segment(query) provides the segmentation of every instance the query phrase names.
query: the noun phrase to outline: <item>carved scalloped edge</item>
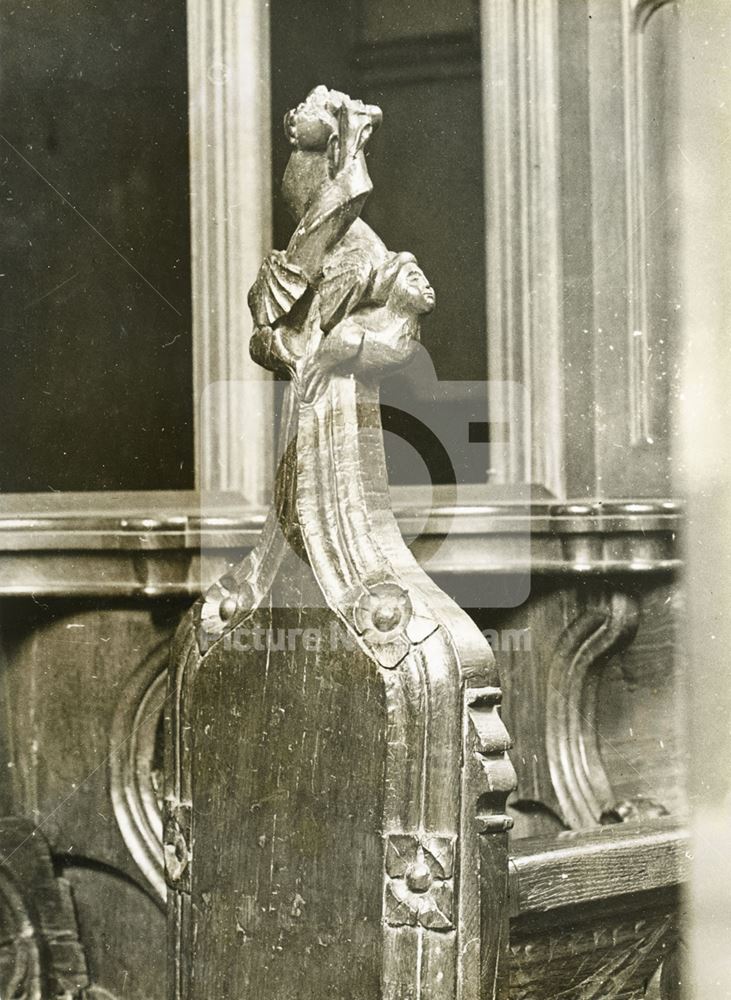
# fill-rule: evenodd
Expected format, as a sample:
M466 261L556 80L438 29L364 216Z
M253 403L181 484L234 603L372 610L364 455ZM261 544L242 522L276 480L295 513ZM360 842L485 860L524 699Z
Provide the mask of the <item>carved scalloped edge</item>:
M477 805L477 815L481 832L506 832L513 827L513 819L506 812L507 797L516 789L516 774L508 754L512 742L498 710L502 701L502 691L497 687L468 688L465 693L467 716L471 729L473 751L483 769L488 789L480 796Z

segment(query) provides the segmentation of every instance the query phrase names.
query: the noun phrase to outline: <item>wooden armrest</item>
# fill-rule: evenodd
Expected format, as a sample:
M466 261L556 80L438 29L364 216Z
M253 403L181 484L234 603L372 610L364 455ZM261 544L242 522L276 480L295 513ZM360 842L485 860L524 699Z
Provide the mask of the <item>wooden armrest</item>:
M650 822L602 827L588 832L562 834L550 843L542 838L513 842L510 863L509 897L511 917L533 912L545 912L557 908L675 886L687 877L687 834L674 818L664 817Z

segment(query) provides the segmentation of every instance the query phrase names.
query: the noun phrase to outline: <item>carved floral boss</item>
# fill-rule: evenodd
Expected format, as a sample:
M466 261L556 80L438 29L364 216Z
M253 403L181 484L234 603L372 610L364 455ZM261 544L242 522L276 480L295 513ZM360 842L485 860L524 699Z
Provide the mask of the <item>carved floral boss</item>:
M392 580L380 580L363 586L349 601L345 616L348 624L382 668L393 669L405 659L412 647L421 643L436 631L438 624L433 620L416 614L407 591ZM226 575L209 589L200 612L200 628L205 634L207 644L218 638L239 621L255 605L252 593L245 581L238 581L231 575Z
M387 837L386 854L385 918L390 926L420 926L432 930L445 931L453 928L453 885L455 837L426 834L393 834Z
M353 621L356 632L383 668L394 668L406 657L412 646L422 642L437 629L438 623L415 614L407 591L394 582L386 581L373 584L364 590L354 604Z

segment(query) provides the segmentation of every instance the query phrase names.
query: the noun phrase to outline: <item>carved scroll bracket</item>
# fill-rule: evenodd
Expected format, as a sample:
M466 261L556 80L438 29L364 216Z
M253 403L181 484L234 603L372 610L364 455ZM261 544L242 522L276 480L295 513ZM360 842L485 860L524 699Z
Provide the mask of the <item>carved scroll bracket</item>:
M605 607L589 607L565 629L558 642L548 673L546 744L552 781L566 823L576 829L598 824L605 813L616 806L602 758L596 719L599 682L608 660L632 641L638 628L640 613L638 599L626 593L614 592Z

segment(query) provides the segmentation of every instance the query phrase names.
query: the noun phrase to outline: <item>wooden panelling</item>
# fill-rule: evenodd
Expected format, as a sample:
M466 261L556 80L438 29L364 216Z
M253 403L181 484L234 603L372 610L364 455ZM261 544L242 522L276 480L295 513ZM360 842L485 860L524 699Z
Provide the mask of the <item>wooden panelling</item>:
M387 742L385 738L385 692L376 673L363 655L351 651L333 674L325 643L313 653L300 648L243 655L231 650L211 656L199 675L191 698L194 708L189 723L194 733L193 809L195 832L191 890L197 930L189 945L195 997L268 995L284 998L314 998L323 994L373 1000L380 996L380 977L383 840L380 827ZM322 625L296 611L276 621L277 628L307 625L317 633L338 627L325 611Z
M678 247L673 224L678 202L671 183L678 153L675 119L678 105L676 44L677 4L644 5L643 17L636 19L631 2L601 3L589 3L589 79L593 209L594 313L591 329L596 345L596 407L597 489L607 495L656 495L670 492L670 404L677 377L677 281L674 269Z
M155 679L165 674L170 633L180 613L179 605L51 600L14 601L2 605L2 640L4 655L0 683L5 722L1 767L6 779L5 810L25 817L49 842L57 867L64 872L74 891L83 942L93 982L125 1000L157 1000L163 996L165 922L160 894L165 888L154 878L154 860L162 868L162 837L156 768L162 766L153 736L161 721L161 705L154 693ZM129 803L126 811L119 808L119 802ZM145 697L152 686L153 699Z
M678 586L666 582L642 591L641 620L633 641L609 663L600 680L596 726L600 736L600 751L616 800L626 800L640 794L661 803L672 815L683 815L688 811L687 768L687 729L691 722L685 713L685 691L684 668L690 665L681 658L686 655L679 626L682 619L682 602Z
M90 992L93 1000L165 1000L165 918L158 905L131 882L112 870L74 862L72 858L62 870L71 887L82 941L89 969L89 978L96 988Z
M666 813L683 817L687 811L683 753L685 724L681 708L681 668L676 633L678 612L676 585L662 573L644 580L624 574L609 582L535 580L529 600L517 611L475 611L479 623L489 623L505 692L504 715L516 742L513 757L518 775L518 789L513 800L516 824L514 837L535 836L569 827L576 829Z
M678 160L677 125L677 4L616 0L553 4L523 0L483 4L489 366L491 379L506 379L527 387L527 398L516 392L513 404L522 429L498 474L503 481L530 481L557 496L658 496L672 493L669 469L671 405L677 386L676 190L673 180Z

